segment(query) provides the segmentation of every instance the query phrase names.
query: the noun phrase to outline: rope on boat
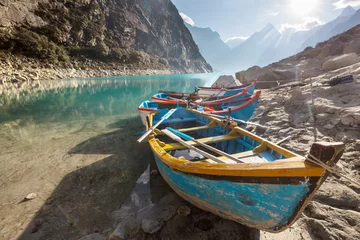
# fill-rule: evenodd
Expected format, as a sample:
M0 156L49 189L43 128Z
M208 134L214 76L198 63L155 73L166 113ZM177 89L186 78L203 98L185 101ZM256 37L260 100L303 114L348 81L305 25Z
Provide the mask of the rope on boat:
M360 183L356 181L355 180L348 177L343 173L342 169L335 165L336 166L332 167L324 163L311 154L309 153L305 159L313 163L322 167L331 173L339 177L342 177L352 183L360 187Z

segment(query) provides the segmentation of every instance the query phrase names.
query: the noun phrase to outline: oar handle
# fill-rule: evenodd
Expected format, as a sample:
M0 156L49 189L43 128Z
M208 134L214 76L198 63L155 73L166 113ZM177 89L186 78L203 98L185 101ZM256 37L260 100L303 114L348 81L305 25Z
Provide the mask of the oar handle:
M162 122L170 117L177 109L175 108L176 109L172 109L164 115L161 119L162 120L159 120L157 124L156 124L150 128L149 129L149 130L136 141L139 143L141 143L144 139L150 135L153 130L159 126Z
M188 141L191 140L195 139L194 138L186 134L176 130L177 129L170 128L172 127L167 127L168 130L180 137Z

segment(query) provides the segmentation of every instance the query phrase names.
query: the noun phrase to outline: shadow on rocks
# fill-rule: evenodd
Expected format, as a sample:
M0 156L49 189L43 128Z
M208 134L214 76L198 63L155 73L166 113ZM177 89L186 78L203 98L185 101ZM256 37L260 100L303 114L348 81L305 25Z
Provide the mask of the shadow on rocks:
M110 213L119 208L130 193L137 180L147 167L152 157L151 151L147 144L136 145L137 136L132 136L134 130L138 131L143 128L138 117L119 121L114 125L123 129L117 130L91 138L73 147L68 153L70 156L76 154L107 154L111 156L67 174L60 182L54 191L19 238L28 240L35 239L77 239L85 235L101 232L106 235L110 234L112 230L112 221Z

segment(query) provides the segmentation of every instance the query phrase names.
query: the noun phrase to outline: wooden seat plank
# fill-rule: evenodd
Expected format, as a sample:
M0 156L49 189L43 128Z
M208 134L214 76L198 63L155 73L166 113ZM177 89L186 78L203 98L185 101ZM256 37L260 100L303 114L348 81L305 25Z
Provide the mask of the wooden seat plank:
M221 136L210 137L198 139L197 140L201 142L206 144L210 144L225 141L234 140L239 138L239 136L223 135L219 135ZM162 148L166 151L169 151L174 150L187 148L185 146L179 143L171 143L169 144L164 144L166 145ZM196 146L198 146L198 144L190 140L185 142L189 144L189 145Z
M242 161L246 163L266 162L267 162L266 160L262 158L257 154L252 151L245 151L247 152L235 153L237 154L232 154L233 157L237 158ZM224 156L220 156L219 159L225 163L230 164L235 164L238 163ZM216 163L216 162L210 159L204 159L206 160L201 160L210 163Z

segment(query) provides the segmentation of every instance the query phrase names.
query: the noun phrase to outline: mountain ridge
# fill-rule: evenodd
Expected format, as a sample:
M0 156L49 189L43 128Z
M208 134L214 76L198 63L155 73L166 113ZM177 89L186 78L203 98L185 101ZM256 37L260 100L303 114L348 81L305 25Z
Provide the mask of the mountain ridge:
M70 65L74 60L83 62L86 66L86 61L90 60L106 63L115 63L119 65L136 68L152 68L169 69L174 72L208 72L212 70L200 53L189 31L184 24L178 11L170 0L126 0L122 1L106 0L83 0L51 1L41 0L37 1L27 0L13 2L0 0L0 12L3 16L0 22L0 51L12 54L34 58L57 65Z

